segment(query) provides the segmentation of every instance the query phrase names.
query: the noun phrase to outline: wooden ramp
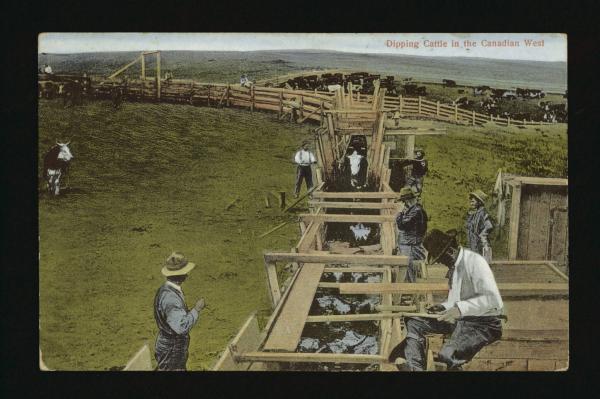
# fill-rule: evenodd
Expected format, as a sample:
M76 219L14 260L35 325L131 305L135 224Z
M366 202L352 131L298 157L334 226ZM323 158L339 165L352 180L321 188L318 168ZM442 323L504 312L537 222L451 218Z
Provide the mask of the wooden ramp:
M263 350L284 351L295 351L299 341L317 288L322 275L325 264L309 263L305 263L299 273L292 287L288 298L282 309L264 346Z

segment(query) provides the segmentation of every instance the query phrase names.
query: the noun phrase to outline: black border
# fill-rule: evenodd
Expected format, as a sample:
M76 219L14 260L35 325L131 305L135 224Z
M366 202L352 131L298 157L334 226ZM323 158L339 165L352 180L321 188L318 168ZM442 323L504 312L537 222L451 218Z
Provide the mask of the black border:
M597 290L592 273L598 271L596 233L598 208L593 201L597 179L598 103L593 85L597 82L598 60L597 10L593 1L530 2L484 1L469 3L463 1L358 3L335 4L281 3L262 7L249 3L212 5L179 1L136 4L84 3L70 0L54 3L13 2L4 5L4 39L8 47L3 53L3 92L2 159L2 208L1 294L3 300L0 393L4 397L61 393L67 397L90 396L130 397L183 396L223 397L237 393L243 397L264 396L340 397L409 396L510 395L544 397L568 388L568 394L593 388L598 382L598 366L594 366L598 318L592 293ZM569 162L571 293L571 366L567 373L474 373L416 374L378 373L358 374L280 373L192 373L180 374L89 372L63 372L43 373L37 370L38 358L37 204L37 158L35 152L37 136L36 83L38 33L57 31L191 31L358 32L568 32L569 52Z

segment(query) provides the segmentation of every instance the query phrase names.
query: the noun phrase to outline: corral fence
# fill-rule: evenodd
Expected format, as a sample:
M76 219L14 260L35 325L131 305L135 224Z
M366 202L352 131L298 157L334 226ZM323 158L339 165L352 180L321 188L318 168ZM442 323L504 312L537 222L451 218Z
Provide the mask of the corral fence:
M361 103L368 108L373 104L373 95L354 93L346 93L342 96L335 92L329 92L266 87L254 85L250 87L244 87L238 84L223 84L198 82L191 80L161 80L158 93L156 77L129 81L125 84L114 80L92 80L91 95L98 97L110 97L115 87L124 87L126 98L133 100L145 101L152 100L183 103L196 105L238 107L276 112L280 117L292 113L300 123L309 120L324 122L325 111L336 108L336 103L343 97L351 97L352 102ZM421 96L413 97L385 95L382 109L387 112L397 112L402 116L416 116L430 118L454 123L472 125L482 125L489 122L502 126L550 125L557 122L547 122L527 120L520 120L489 114L484 114L462 108L455 104L448 104L427 100Z

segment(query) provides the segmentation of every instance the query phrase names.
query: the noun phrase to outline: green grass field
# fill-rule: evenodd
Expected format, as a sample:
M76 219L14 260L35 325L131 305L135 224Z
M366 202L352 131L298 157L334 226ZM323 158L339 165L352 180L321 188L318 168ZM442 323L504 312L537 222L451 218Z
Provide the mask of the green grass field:
M39 200L40 256L40 306L41 348L48 367L61 370L102 370L123 366L145 341L152 345L156 332L152 309L155 290L164 282L159 270L164 259L173 250L181 251L199 265L183 286L190 306L202 295L209 306L192 332L188 370L208 370L251 312L269 313L262 255L264 250L289 250L299 239L299 230L295 222L260 240L258 235L285 220L294 220L274 208L264 208L264 192L275 190L291 192L294 180L293 153L304 138L310 138L309 126L277 121L276 115L232 109L199 108L185 105L125 103L122 109L114 112L108 102L92 102L83 106L64 109L60 100L41 101L39 108L39 158L57 140L71 139L74 156L66 193L60 198L49 198L42 189ZM430 162L430 175L426 178L423 200L431 219L430 228L461 228L467 207L467 192L478 187L490 193L496 171L501 167L512 173L541 176L567 176L567 138L565 125L524 128L466 127L436 121L435 126L448 128L448 135L418 138L416 144L424 147ZM502 256L502 238L498 233L494 247L495 258ZM228 212L224 208L238 196L240 200ZM409 125L428 123L410 120Z

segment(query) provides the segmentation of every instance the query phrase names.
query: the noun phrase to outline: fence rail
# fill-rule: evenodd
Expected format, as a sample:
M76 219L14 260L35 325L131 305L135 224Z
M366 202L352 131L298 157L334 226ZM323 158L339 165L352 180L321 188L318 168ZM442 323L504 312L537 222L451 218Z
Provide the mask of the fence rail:
M162 81L160 85L160 96L156 95L156 78L130 81L127 86L127 95L141 100L158 98L162 101L185 102L198 105L219 106L231 106L278 112L279 116L296 111L301 121L309 119L319 121L323 119L323 111L333 109L337 105L342 108L347 104L351 104L355 107L362 106L366 109L371 109L373 105L373 95L331 93L325 92L256 86L248 88L237 85L197 82L190 80L182 80ZM428 100L422 97L390 96L385 95L383 110L409 116L421 116L459 124L482 125L486 123L492 123L502 126L550 125L555 123L529 120L519 120L489 114L485 114L462 108L457 105L447 104ZM112 88L120 84L112 81L92 81L92 93L99 96L110 96Z

